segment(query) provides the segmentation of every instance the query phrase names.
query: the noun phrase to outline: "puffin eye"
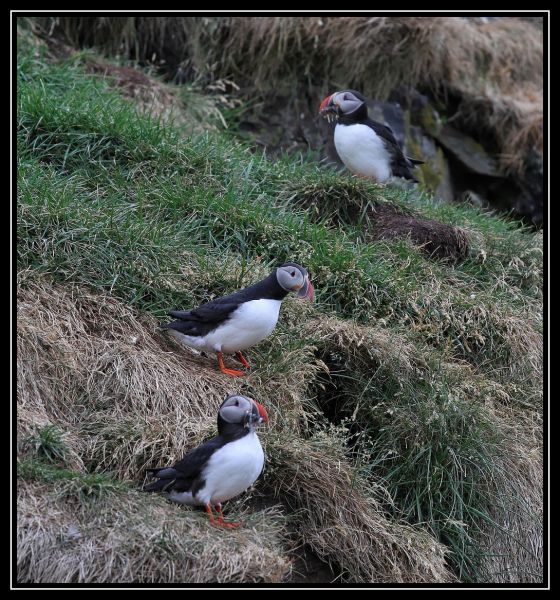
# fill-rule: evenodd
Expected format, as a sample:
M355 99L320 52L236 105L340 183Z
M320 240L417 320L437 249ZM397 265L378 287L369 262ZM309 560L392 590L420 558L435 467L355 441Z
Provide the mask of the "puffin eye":
M295 275L295 271L293 271L292 273L291 271L291 276L294 277Z

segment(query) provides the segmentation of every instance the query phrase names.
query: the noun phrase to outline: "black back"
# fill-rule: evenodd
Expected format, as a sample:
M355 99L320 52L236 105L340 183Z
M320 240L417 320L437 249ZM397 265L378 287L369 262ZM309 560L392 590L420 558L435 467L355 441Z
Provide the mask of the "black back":
M206 303L195 309L184 311L170 311L169 315L178 319L168 324L161 325L161 329L173 329L183 334L191 336L204 336L217 327L227 321L238 307L245 302L260 299L268 299L283 300L288 293L278 283L275 269L268 277L244 289L229 295L217 298Z

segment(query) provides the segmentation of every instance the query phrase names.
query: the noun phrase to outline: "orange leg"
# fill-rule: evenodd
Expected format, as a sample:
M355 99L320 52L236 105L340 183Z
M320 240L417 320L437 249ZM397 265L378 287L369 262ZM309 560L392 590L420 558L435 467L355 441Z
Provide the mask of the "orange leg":
M217 524L223 527L228 528L235 528L240 526L244 524L241 522L227 522L225 521L223 516L221 503L216 504L216 512L218 513L218 517Z
M237 358L243 365L246 369L250 369L251 367L247 360L246 359L239 350L238 352L235 353L235 354Z
M208 505L205 505L205 510L209 517L210 521L210 522L212 525L216 525L218 521L215 518L213 514L212 509L210 504L206 504Z
M221 372L227 374L231 376L238 377L243 376L246 374L242 371L233 369L226 368L224 364L222 352L217 352L217 356L218 362Z
M205 510L209 517L210 524L217 527L232 528L238 527L243 524L240 522L227 522L224 520L222 511L221 504L217 504L216 509L217 514L218 512L218 518L216 519L213 514L211 505L209 504L205 505Z

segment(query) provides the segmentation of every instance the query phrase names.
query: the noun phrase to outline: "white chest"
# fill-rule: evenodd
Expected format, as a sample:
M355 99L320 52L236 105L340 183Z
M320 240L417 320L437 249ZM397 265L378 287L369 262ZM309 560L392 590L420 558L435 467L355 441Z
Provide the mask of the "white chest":
M264 453L256 432L252 432L242 438L226 445L214 453L204 471L203 476L206 480L206 484L196 497L202 503L210 502L214 504L228 500L243 492L254 483L262 471L264 464Z
M390 156L382 139L369 126L362 124L345 125L337 123L334 134L334 141L337 152L341 160L350 171L358 175L372 178L382 183L391 177Z
M281 304L281 300L261 299L247 302L241 305L231 316L228 321L206 336L204 342L207 349L213 351L221 351L228 354L243 350L256 344L269 335L277 324Z

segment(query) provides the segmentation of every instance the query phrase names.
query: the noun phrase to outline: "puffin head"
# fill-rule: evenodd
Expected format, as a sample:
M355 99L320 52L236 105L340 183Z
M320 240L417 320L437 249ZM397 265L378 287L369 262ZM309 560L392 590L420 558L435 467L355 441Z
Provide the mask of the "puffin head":
M309 299L312 303L314 299L314 287L310 281L308 272L305 268L295 263L285 263L276 268L276 278L279 285L285 290L291 292L297 292L297 297Z
M218 423L220 423L220 419L227 423L240 425L251 428L262 423L268 423L268 415L266 410L261 404L250 398L240 395L230 395L224 401L220 407L218 415Z
M322 102L319 109L319 115L330 121L332 117L336 118L342 115L349 116L360 110L367 100L362 94L354 90L345 90L336 92L331 95L326 97Z

